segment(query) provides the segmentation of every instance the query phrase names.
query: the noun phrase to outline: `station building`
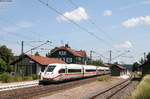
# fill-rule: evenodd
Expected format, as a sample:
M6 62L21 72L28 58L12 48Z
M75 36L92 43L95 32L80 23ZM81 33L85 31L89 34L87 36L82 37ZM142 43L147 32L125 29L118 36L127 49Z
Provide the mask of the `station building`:
M14 66L14 71L16 75L28 76L34 74L40 75L40 73L44 71L45 67L49 65L49 64L58 63L65 64L67 63L63 61L55 58L49 58L41 56L37 56L25 54L23 56L19 56L21 57L12 63L10 64Z
M127 68L121 65L117 64L114 64L110 66L111 74L113 76L119 76L126 75L128 72Z

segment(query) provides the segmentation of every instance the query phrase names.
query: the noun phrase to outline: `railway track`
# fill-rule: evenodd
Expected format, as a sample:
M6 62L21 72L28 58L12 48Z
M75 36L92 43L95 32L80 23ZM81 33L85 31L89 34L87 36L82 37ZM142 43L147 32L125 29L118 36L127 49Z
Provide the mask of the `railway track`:
M118 93L123 90L127 87L132 84L133 81L131 80L136 79L132 77L134 76L132 76L126 80L121 82L106 89L95 95L89 98L92 99L120 99L121 96L117 96ZM120 98L116 98L116 96L118 97ZM135 84L134 86L136 86Z
M62 83L56 84L44 85L46 86L41 85L27 88L16 89L7 91L4 91L0 92L0 99L18 99L22 98L20 99L24 98L26 99L27 98L31 98L40 96L44 94L50 94L51 92L55 92L59 90L69 89L70 88L80 85L87 83L89 83L96 80L98 78L96 77L92 77L94 78L90 78L79 80L77 80L69 82Z

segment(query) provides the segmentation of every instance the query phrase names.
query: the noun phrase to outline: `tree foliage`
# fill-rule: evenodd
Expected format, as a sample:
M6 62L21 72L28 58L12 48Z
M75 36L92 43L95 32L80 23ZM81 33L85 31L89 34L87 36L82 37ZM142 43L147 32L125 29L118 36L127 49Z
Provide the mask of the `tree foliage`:
M133 63L132 71L135 72L133 71L138 71L138 69L140 65L138 62L134 62L136 63Z
M99 66L103 65L103 61L101 60L93 60L92 63L92 65Z
M46 53L46 57L49 57L51 53L52 53L58 49L58 47L54 47L56 48L53 48L50 52Z
M6 71L7 67L7 66L6 62L2 59L0 57L0 73L2 73Z
M39 52L37 52L33 55L37 56L40 56Z
M150 62L150 52L149 52L146 57L148 62Z
M9 72L9 74L12 70L12 66L8 64L14 60L14 57L12 52L11 49L7 48L5 45L1 45L3 46L0 46L0 73Z
M11 63L9 62L13 61L13 57L14 57L11 49L7 48L5 45L1 45L3 46L0 46L0 58L4 60L6 63Z

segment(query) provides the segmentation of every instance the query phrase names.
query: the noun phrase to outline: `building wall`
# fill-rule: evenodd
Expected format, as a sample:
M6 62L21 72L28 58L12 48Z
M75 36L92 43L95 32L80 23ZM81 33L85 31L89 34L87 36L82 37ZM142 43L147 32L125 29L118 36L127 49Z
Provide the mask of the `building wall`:
M34 74L38 74L40 70L40 66L29 58L27 57L23 59L22 60L17 62L14 64L15 68L15 74L24 76L28 76Z
M37 65L36 74L40 75L41 71L41 65L37 64L36 67Z
M32 71L30 70L32 70L31 65L29 62L30 60L27 58L22 59L24 60L18 61L15 65L15 72L17 75L21 75L26 76L27 75L31 75Z
M126 75L128 73L127 69L122 69L116 66L111 66L110 70L111 68L111 75L114 76L119 76Z
M120 74L121 70L115 66L112 66L111 69L111 75L114 76L120 76Z

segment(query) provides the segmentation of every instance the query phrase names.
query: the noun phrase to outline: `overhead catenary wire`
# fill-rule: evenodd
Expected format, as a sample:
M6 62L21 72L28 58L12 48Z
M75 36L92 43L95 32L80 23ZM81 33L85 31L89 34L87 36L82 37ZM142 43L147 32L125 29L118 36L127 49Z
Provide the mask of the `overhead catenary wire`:
M104 43L108 46L111 47L109 46L113 46L108 42L107 42L101 38L96 35L95 34L95 33L90 31L84 27L80 25L74 21L65 16L59 11L54 8L47 3L40 0L36 0L38 1L42 4L48 7L49 9L62 16L66 19L71 23L73 24L82 30L86 32L97 39L98 40L102 41Z
M99 26L91 19L89 17L88 22L94 26L96 26L94 27L98 29L97 30L107 36L107 40L108 39L111 41L113 41L112 37L105 31ZM68 0L70 4L71 4L76 8L80 7L76 4L76 3L71 0Z
M112 58L112 60L113 60L124 55L129 52L131 51L128 50L120 54L115 57Z
M29 50L24 53L26 53L31 52L29 51L34 50L48 43L53 43L49 41L44 42L46 43L41 44L38 46L34 47Z

